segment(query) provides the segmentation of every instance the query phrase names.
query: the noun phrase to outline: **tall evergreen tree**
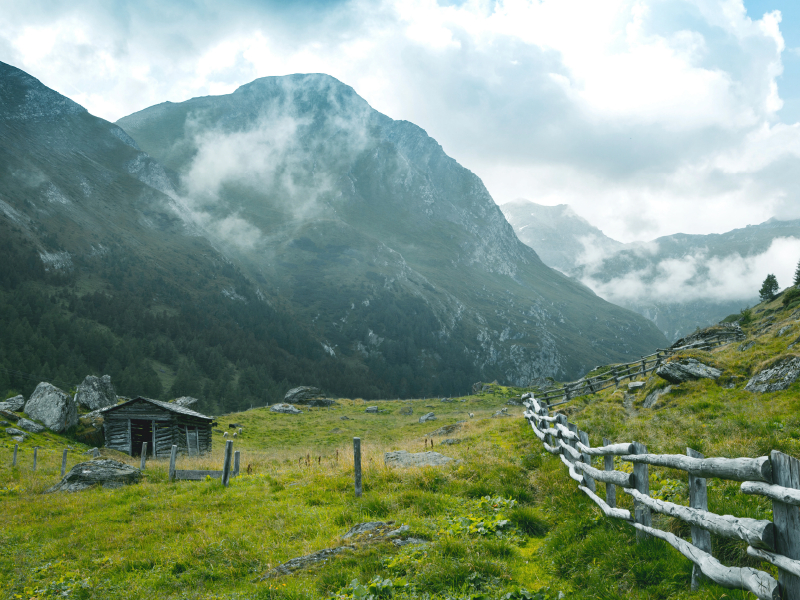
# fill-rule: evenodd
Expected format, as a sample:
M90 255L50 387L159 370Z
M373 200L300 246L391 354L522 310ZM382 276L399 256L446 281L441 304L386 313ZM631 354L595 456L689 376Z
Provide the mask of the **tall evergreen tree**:
M800 261L799 259L794 276L794 285L800 287Z
M761 301L763 302L773 300L779 288L777 280L774 274L768 274L763 283L759 292Z

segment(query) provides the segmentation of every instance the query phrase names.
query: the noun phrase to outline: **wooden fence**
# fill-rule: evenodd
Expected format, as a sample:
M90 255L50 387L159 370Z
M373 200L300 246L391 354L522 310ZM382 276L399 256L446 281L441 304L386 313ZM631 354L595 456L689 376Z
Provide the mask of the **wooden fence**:
M643 357L639 360L624 364L610 365L608 370L594 377L587 378L538 392L539 400L550 403L549 406L557 406L577 397L592 394L611 387L618 387L620 383L626 379L632 380L640 375L646 375L657 370L665 358L679 351L690 349L706 350L727 343L744 339L744 334L734 331L727 334L722 334L691 344L674 348L664 349L659 349L654 353Z
M687 449L687 455L648 454L645 446L639 442L613 443L604 438L602 447L590 447L588 433L580 430L562 414L549 416L548 405L527 394L522 399L527 410L524 415L547 451L560 457L578 488L595 502L606 516L623 520L635 528L639 539L652 536L665 540L693 563L692 589L697 589L703 576L724 587L748 590L762 600L800 600L800 461L777 451L759 458L707 458L692 449ZM706 480L708 476L741 482L741 493L765 496L773 501L773 521L712 514L707 509ZM711 534L747 541L749 555L771 563L778 568L778 580L758 569L723 566L711 553ZM649 495L649 464L688 472L690 498L689 507L653 498ZM692 544L673 534L653 527L651 515L653 511L679 519L691 525ZM617 486L634 499L634 513L616 506ZM633 464L633 473L614 470L614 456ZM596 482L605 483L605 501L596 494ZM604 457L603 469L599 469L592 465L593 457Z

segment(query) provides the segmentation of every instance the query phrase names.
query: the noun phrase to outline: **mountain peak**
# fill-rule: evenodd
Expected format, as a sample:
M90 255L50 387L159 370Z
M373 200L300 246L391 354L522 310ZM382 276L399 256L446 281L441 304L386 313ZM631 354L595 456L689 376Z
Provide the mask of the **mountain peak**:
M0 119L9 120L47 119L59 116L86 113L86 109L69 99L44 85L37 79L17 68L0 61Z

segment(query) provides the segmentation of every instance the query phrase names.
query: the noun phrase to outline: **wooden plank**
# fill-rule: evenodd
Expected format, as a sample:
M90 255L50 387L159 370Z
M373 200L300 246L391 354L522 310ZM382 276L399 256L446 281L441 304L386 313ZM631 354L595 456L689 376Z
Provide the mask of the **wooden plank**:
M176 462L177 446L173 445L171 449L170 461L169 472L169 480L174 482L175 478L176 466Z
M595 482L591 472L584 471L585 486L594 493L596 490ZM590 444L588 434L584 431L579 430L578 432L580 443L588 447ZM585 453L580 455L581 462L588 466L591 466L591 456ZM592 471L596 471L594 468Z
M606 481L606 503L612 508L616 508L616 486L612 483ZM614 460L612 455L608 454L604 454L604 471L609 472L614 471ZM608 447L610 444L610 440L604 437L603 440L604 447Z
M791 560L800 560L800 512L797 506L773 499L773 519L775 526L775 548L776 552ZM790 489L800 489L800 461L776 450L772 450L770 456L775 484ZM782 587L784 600L800 600L800 577L779 567L779 581Z
M764 560L797 577L800 577L800 561L787 558L781 555L748 546L747 551L748 555Z
M225 447L223 468L222 475L222 483L226 488L229 484L231 469L232 452L233 444L232 440L228 440Z
M680 519L690 524L725 537L744 540L754 547L768 549L773 549L775 544L775 525L770 521L745 518L739 518L729 515L721 515L652 498L633 489L625 488L624 491L633 497L635 501L641 503L654 511Z
M645 496L649 496L649 470L646 463L635 463L633 469L635 480L635 486L636 490ZM652 520L650 510L647 506L640 502L634 501L634 514L636 523L649 527L651 526ZM634 450L636 455L646 454L647 450L645 445L638 442L633 442ZM637 530L637 540L644 540L648 536L640 530Z
M148 444L147 442L143 442L141 451L140 470L145 470L146 464L147 448Z
M690 502L690 508L708 511L707 498L707 486L706 479L688 473L689 482ZM692 543L701 550L710 554L712 550L710 532L703 528L693 524L691 528ZM698 565L694 564L693 567L691 587L692 591L697 591L704 576ZM705 458L704 455L690 448L686 448L687 455L691 457L700 459Z
M563 463L567 466L570 477L582 485L583 483L583 477L579 474L577 472L574 468L573 464L568 461L566 457L562 453L559 457Z
M577 433L570 431L566 426L559 422L555 426L558 432L558 437L568 440L577 442L579 439Z
M610 506L585 486L579 486L579 489L588 495L601 509L604 514L609 517L623 519L629 521L631 520L631 516L629 510L615 508Z
M629 488L635 486L635 476L631 473L627 473L614 470L599 470L581 461L575 463L575 467L576 471L581 472L585 475L602 482Z
M356 437L353 439L354 451L354 479L355 497L362 497L362 481L361 458L361 442L360 438Z
M593 448L580 442L576 445L580 451L586 454L593 456L620 455L632 455L633 447L631 443L605 444L604 446Z
M540 430L537 427L531 420L530 422L531 426L535 435L540 441L544 442L545 438L545 433Z
M758 495L762 495L771 499L796 506L800 506L800 490L796 490L776 485L771 485L759 482L743 482L740 489L744 494Z
M216 479L221 479L223 475L223 471L201 470L175 470L175 480L204 480L207 476Z
M15 444L14 446L12 462L12 467L16 467L17 466L18 448L18 444Z
M636 523L631 523L637 530L666 541L692 562L700 567L703 574L717 584L730 589L744 589L751 592L761 600L780 600L780 596L778 582L766 573L750 568L727 567L723 565L711 555L670 533Z
M667 467L687 471L699 477L714 477L737 481L759 481L772 484L772 469L769 457L727 459L729 458L713 458L699 459L687 457L682 455L662 454L622 455L622 460L636 463Z
M559 446L562 450L562 454L572 463L573 462L580 461L582 457L579 451L573 448L563 441L559 441Z
M62 456L61 475L62 479L64 477L66 469L67 457L67 449L64 449L63 452Z
M133 453L131 429L132 427L131 423L131 419L128 419L127 434L128 448L128 452L129 456L133 456L132 451Z
M552 454L556 455L560 455L561 454L560 450L560 446L552 446L550 445L545 442L543 442L543 446L545 450Z
M232 477L236 477L239 475L240 463L240 450L239 452L238 450L234 452L234 461L233 472ZM199 452L199 447L198 449L198 454Z
M38 447L35 446L33 450L34 450L33 455L33 462L32 469L35 473L37 466L37 461Z

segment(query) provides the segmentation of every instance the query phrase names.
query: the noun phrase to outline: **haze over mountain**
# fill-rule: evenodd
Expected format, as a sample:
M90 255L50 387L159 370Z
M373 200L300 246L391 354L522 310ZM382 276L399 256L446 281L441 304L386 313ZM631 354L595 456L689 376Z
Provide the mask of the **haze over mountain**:
M518 200L501 207L521 240L537 251L546 263L563 271L591 288L603 298L637 312L654 321L669 340L676 340L695 329L717 322L726 316L758 302L758 291L767 273L775 273L782 288L790 285L797 262L800 258L800 220L786 221L773 220L720 234L697 235L677 234L658 238L650 242L622 244L605 236L565 205L547 207L525 200ZM551 252L552 240L560 240L560 252Z

